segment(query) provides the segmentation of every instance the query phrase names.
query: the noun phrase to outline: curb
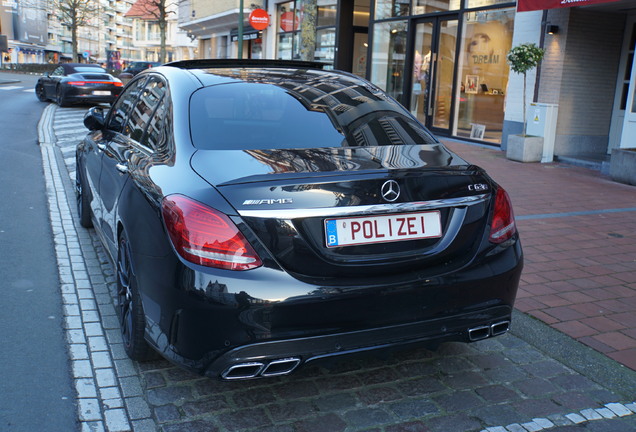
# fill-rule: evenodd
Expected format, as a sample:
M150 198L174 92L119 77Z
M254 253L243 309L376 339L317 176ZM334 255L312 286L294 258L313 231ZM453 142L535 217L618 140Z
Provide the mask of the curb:
M115 280L108 281L102 274L100 264L104 259L94 250L92 233L77 229L76 216L71 204L74 199L70 178L60 175L66 170L60 149L56 147L52 126L56 106L50 103L45 110L38 127L51 223L58 267L64 313L64 324L73 379L77 395L78 418L82 431L156 431L157 427L150 416L150 409L142 396L142 387L134 364L125 354L119 330L119 324L109 288Z

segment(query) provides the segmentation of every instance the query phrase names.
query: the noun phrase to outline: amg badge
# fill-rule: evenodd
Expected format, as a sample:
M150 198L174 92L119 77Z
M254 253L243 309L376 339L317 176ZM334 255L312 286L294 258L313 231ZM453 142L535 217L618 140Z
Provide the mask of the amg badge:
M261 205L266 204L270 205L275 204L290 204L294 201L290 198L282 198L278 199L272 199L250 200L245 200L242 205Z

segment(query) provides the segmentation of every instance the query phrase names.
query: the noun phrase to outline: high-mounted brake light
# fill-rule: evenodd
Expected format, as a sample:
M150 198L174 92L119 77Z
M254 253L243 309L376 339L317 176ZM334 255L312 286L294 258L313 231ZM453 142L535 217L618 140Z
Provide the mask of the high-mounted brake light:
M503 188L499 187L496 194L493 216L491 224L490 242L497 244L501 243L513 237L516 232L516 227L511 202L508 194Z
M164 198L162 204L162 213L165 225L175 250L185 259L199 265L230 270L248 270L262 266L262 261L252 247L228 216L199 202L182 195L175 194Z

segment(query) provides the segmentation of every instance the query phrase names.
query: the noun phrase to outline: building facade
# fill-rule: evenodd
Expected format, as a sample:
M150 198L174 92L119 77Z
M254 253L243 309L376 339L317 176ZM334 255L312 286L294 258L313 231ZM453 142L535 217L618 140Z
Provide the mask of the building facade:
M515 43L527 40L533 41L546 48L546 54L527 95L529 100L550 104L558 104L558 117L556 125L555 150L557 157L573 157L582 159L601 160L615 148L636 147L636 67L634 63L636 39L636 2L632 0L622 0L584 6L531 11L517 13L517 25L515 29ZM505 135L521 132L522 118L520 100L522 87L519 76L510 82L511 98L507 100L505 122ZM533 122L533 110L529 109L528 120Z
M437 135L465 139L506 148L508 135L523 132L523 81L520 75L510 72L506 57L511 47L532 41L547 51L540 67L527 73L527 101L558 105L554 154L558 157L603 159L616 147L636 147L636 68L634 64L636 0L584 0L573 2L550 0L520 0L523 12L519 12L517 3L503 0L316 0L317 10L314 59L331 67L352 72L365 77L394 96ZM300 57L300 37L305 5L303 0L269 0L245 7L245 33L243 46L238 48L237 36L239 0L214 1L190 0L179 25L199 40L199 58L236 58L240 49L244 58L296 59ZM262 32L248 27L247 17L253 6L267 9L271 24ZM536 112L528 108L529 117Z

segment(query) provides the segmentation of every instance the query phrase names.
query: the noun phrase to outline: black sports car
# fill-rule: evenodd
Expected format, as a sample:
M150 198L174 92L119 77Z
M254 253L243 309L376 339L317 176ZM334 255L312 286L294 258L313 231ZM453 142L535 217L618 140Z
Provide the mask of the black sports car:
M171 63L141 73L133 79L106 115L100 107L90 108L84 123L91 131L77 147L77 190L79 219L84 227L94 226L116 266L119 311L125 348L131 359L144 360L154 350L189 369L215 377L238 379L286 375L302 364L330 357L415 344L436 344L442 341L475 341L507 332L522 267L522 252L508 194L482 170L449 151L404 108L372 84L348 73L321 70L313 63L269 61L203 60Z
M53 72L38 79L35 88L36 95L40 101L52 100L62 107L74 103L112 103L121 92L123 88L123 83L98 65L92 64L80 64L67 63L59 64Z

